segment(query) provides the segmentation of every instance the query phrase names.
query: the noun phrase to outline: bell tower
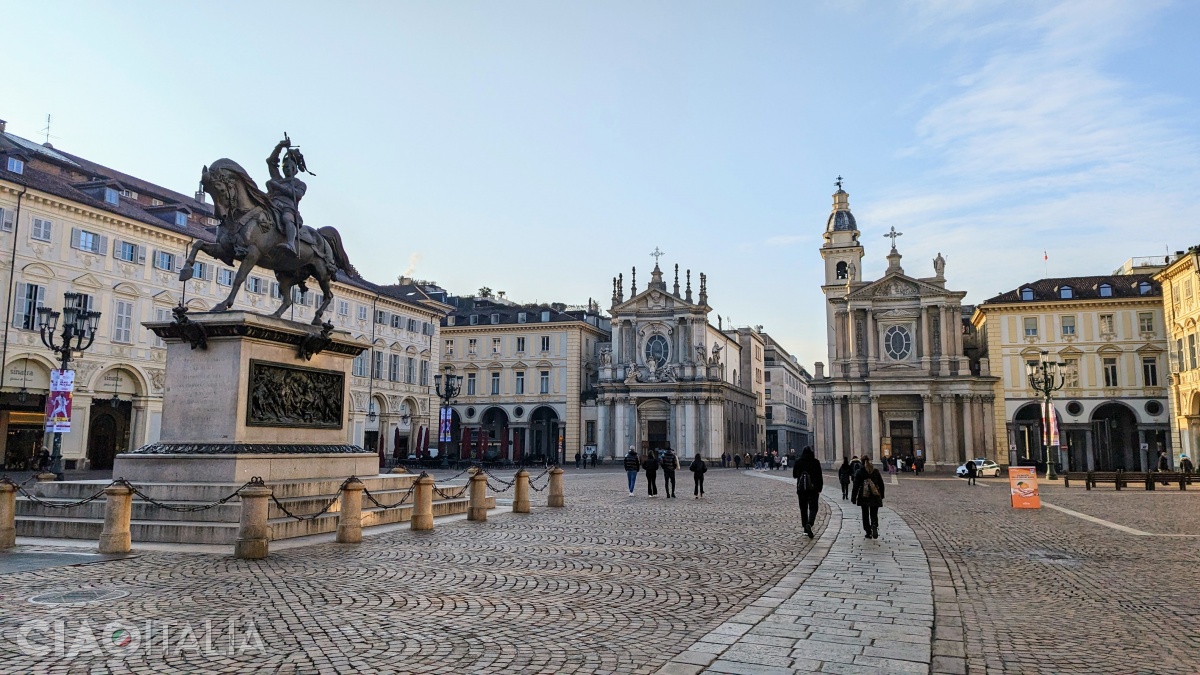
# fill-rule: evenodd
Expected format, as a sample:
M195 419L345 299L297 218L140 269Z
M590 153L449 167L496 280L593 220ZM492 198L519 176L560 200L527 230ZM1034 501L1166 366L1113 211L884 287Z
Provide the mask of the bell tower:
M825 281L822 289L828 299L843 297L849 293L853 284L861 283L862 265L864 250L859 241L860 233L849 206L849 194L842 189L842 176L837 176L837 190L833 195L832 212L828 219L824 235L825 242L819 251L825 263ZM833 304L827 304L827 335L831 368L834 361L836 337L836 324Z

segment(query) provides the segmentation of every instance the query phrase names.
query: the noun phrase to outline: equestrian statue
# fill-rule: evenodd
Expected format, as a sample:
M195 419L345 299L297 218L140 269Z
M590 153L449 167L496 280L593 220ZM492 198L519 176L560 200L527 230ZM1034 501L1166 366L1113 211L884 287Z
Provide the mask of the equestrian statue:
M202 169L201 186L213 199L215 214L219 222L216 242L196 240L178 277L184 282L191 278L197 253L201 251L231 266L241 261L227 298L213 308L212 312L226 311L232 307L238 292L255 266L274 271L283 303L272 316L279 318L292 304L292 288L298 286L302 292L307 290L305 283L311 276L316 279L322 293L322 302L316 309L313 325L321 325L323 315L332 302L331 283L340 269L350 275L353 271L337 230L329 226L316 229L304 225L297 207L308 186L296 175L302 171L309 173L303 156L286 135L267 160L271 179L267 183L267 192L263 193L245 170L233 160L223 158Z

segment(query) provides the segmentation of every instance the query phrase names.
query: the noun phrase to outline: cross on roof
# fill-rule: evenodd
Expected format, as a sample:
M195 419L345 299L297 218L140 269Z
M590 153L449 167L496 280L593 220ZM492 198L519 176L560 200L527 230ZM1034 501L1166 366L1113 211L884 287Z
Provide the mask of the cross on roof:
M656 267L658 264L658 259L666 253L662 252L657 245L655 249L650 255L656 259Z
M892 241L892 248L894 251L896 247L895 242L897 237L902 236L903 233L897 232L893 225L890 229L890 232L885 234L885 238L890 238Z
M835 183L838 189L841 190L842 188L843 178L839 175L836 180Z

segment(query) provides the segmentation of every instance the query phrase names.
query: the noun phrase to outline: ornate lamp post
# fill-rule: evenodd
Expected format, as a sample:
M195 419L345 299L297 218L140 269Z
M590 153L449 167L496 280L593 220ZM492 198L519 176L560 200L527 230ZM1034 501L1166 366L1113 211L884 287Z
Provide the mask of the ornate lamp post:
M438 374L434 375L435 390L441 402L439 418L439 437L438 446L441 459L441 469L449 469L448 452L442 431L443 420L447 417L450 406L461 390L463 375L452 375L452 368L448 365L444 368L445 376Z
M1043 408L1044 432L1043 436L1044 452L1047 463L1047 480L1056 480L1055 463L1050 456L1051 438L1051 430L1055 420L1050 416L1055 414L1051 403L1053 392L1062 389L1065 384L1065 374L1062 370L1066 363L1047 360L1048 352L1043 351L1040 363L1027 363L1027 373L1030 385L1042 395L1043 401Z
M68 371L73 351L85 351L93 344L99 319L101 312L89 310L84 304L86 295L68 291L64 295L64 305L61 314L48 307L37 308L38 323L41 339L44 345L59 355L61 359L61 370ZM51 457L51 471L61 480L63 476L61 446L63 433L55 431ZM54 333L58 326L60 315L63 320L61 343L56 345Z

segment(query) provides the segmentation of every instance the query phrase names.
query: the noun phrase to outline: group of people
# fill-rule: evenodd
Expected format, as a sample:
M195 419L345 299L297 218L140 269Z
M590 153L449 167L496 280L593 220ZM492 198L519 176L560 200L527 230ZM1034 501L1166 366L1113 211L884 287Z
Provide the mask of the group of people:
M841 487L843 500L847 499L860 507L866 538L879 539L878 511L882 504L885 490L883 477L868 455L845 459L837 472ZM811 447L805 447L795 464L793 470L804 532L810 538L814 537L813 527L817 516L820 492L823 488L823 478L821 464L816 460Z
M597 467L597 453L593 452L585 455L577 451L575 454L575 465L577 469L582 468L588 468L590 462L591 469Z
M722 456L722 468L732 467L736 469L744 468L748 469L775 470L783 470L789 466L794 466L797 460L794 447L785 455L781 455L776 449L769 452L762 452L752 455L748 453L731 455L727 453Z
M891 472L900 472L898 471L912 472L918 475L924 470L925 461L924 457L916 457L909 455L904 457L891 456L882 458L882 461Z
M630 445L628 454L624 457L624 467L627 474L629 495L634 496L638 473L644 469L646 476L648 497L658 497L658 483L657 476L660 469L663 473L663 485L667 498L676 498L676 472L680 467L679 458L669 446L660 453L656 450L649 450L644 458L639 456L634 447ZM696 454L689 466L694 482L694 498L698 499L704 496L704 475L707 471L707 464L700 455Z

